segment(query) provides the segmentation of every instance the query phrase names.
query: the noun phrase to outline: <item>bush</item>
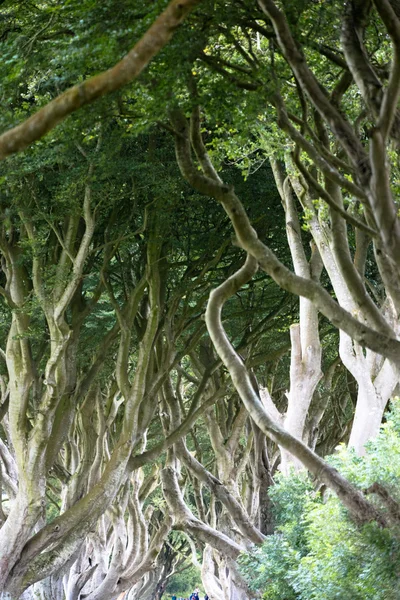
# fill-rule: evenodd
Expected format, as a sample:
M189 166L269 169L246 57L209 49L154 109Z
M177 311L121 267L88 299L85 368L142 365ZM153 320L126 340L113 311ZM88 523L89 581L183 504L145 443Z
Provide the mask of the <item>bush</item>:
M400 600L400 528L381 529L374 522L361 527L349 518L348 514L337 498L331 495L323 503L320 495L316 493L306 475L293 473L286 477L280 476L271 492L277 526L274 534L269 537L263 545L240 559L241 569L255 595L261 593L264 600ZM396 401L377 439L369 443L365 457L359 457L352 451L342 447L329 460L342 474L361 489L366 489L375 482L382 484L395 500L400 501L400 402ZM385 508L376 494L368 496L383 512Z

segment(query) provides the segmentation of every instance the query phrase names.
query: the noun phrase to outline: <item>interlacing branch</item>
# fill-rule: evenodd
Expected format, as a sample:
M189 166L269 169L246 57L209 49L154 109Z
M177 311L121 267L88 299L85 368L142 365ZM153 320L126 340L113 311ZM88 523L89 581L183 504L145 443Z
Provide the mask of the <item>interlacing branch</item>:
M0 159L22 150L42 137L70 114L82 107L109 93L117 90L138 77L148 64L169 41L177 28L200 0L172 0L134 47L128 52L124 58L111 68L74 86L58 96L24 122L4 133L0 137Z
M400 342L385 331L377 331L356 319L352 314L340 306L332 297L318 282L296 275L281 262L270 248L259 239L240 200L236 194L232 186L228 186L217 177L213 177L208 163L206 172L203 167L205 163L204 146L199 148L194 145L201 138L200 134L189 136L189 124L182 111L176 109L170 113L171 122L175 132L175 144L177 161L183 176L194 189L219 201L228 215L234 228L238 245L255 258L262 269L282 288L298 296L302 296L313 302L317 309L337 327L345 332L362 346L370 349L392 360L395 364L400 365ZM192 159L192 144L197 156L203 157L200 164L203 170L199 171Z
M263 432L275 442L300 460L311 473L335 492L357 521L362 522L373 520L385 527L386 521L378 512L373 505L369 503L361 492L354 487L334 469L318 456L302 442L283 429L270 415L265 409L258 394L255 390L245 365L231 344L223 327L221 317L222 310L227 300L231 297L254 276L258 268L257 261L249 254L244 265L217 288L211 292L206 312L206 322L208 331L218 354L228 370L230 374L234 385L253 420Z

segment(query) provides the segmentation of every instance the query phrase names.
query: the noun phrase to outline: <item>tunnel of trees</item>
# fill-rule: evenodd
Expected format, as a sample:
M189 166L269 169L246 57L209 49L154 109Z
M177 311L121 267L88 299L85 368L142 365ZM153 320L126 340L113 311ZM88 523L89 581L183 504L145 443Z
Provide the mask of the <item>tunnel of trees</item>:
M212 600L397 600L400 596L400 406L396 398L400 381L400 108L400 6L397 0L147 0L0 1L0 132L0 598L18 600L152 600L189 593L197 585Z

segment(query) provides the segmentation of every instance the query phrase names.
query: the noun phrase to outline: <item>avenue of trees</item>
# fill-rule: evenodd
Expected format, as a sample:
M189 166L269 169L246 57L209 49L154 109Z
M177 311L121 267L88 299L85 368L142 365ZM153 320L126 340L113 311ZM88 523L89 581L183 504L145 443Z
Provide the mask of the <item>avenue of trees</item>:
M181 589L185 577L206 591L211 600L398 599L400 536L400 409L396 400L400 381L400 161L400 8L396 0L236 0L42 1L0 1L1 86L0 165L0 597L18 600L155 600Z

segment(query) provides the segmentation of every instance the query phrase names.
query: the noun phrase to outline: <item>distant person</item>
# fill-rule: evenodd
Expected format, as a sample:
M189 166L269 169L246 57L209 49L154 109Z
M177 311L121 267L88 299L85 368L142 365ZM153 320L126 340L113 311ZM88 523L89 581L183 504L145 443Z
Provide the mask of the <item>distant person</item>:
M171 599L172 600L177 600L177 598L174 594Z

